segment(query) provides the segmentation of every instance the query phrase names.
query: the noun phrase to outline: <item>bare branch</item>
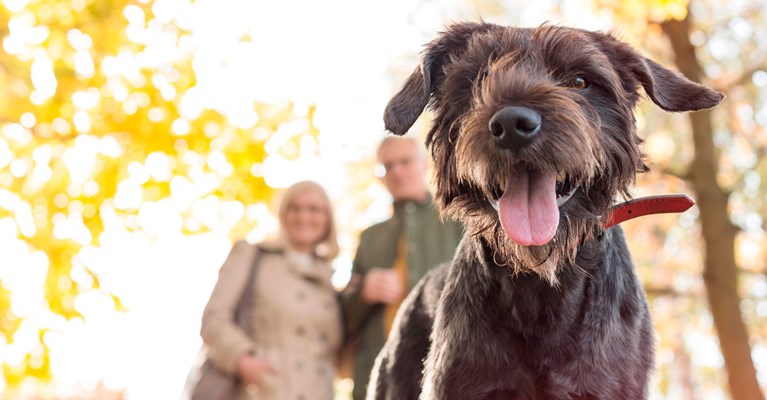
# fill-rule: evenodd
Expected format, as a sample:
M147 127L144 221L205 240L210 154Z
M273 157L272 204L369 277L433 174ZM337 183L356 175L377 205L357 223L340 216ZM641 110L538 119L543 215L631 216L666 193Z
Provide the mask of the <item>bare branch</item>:
M754 66L745 70L740 76L725 84L717 88L720 91L726 93L732 90L733 88L744 84L751 80L753 74L759 71L767 71L767 63L756 66Z

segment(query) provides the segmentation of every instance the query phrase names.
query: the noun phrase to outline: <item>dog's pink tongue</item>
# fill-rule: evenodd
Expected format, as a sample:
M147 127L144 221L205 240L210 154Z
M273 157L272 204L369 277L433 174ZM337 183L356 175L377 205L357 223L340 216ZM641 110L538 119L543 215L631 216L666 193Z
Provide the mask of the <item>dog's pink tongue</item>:
M506 189L498 203L498 212L502 227L510 239L517 244L525 246L546 244L552 239L556 232L559 220L559 212L556 200L556 174L552 172L518 170L511 173L506 184Z

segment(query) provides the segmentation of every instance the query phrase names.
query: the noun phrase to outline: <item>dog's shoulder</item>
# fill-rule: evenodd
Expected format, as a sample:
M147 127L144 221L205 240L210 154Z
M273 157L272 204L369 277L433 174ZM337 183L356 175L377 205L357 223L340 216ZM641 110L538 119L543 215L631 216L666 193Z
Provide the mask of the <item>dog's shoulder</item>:
M433 318L436 307L443 290L452 266L452 262L448 261L441 264L433 268L423 276L413 289L413 295L417 296L417 300L424 309L425 313Z
M426 273L422 279L429 285L440 288L443 286L446 279L452 266L453 261L448 261L438 265L431 269Z

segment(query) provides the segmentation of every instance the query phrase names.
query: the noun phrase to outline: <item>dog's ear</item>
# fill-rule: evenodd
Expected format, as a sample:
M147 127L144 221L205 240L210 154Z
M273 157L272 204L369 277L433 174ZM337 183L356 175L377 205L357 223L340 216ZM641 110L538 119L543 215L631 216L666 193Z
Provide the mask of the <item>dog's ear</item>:
M723 94L691 81L679 73L670 70L649 59L640 56L638 63L633 70L635 75L652 101L665 111L693 111L707 109L714 107L724 98Z
M649 59L638 54L632 47L610 35L593 32L597 43L602 44L602 49L613 64L616 69L627 68L629 73L636 78L652 101L664 110L673 112L702 110L714 107L724 98L723 94L691 81L679 73L668 69Z
M407 79L400 91L389 101L385 109L384 116L385 129L397 135L404 135L415 122L427 105L432 91L431 84L431 74L428 68L425 68L425 63L422 63Z
M401 136L407 132L427 106L432 95L442 82L444 77L443 68L451 55L459 52L465 48L471 36L478 32L488 30L495 26L491 24L466 22L452 25L436 39L429 43L422 54L422 62L407 79L400 91L390 100L385 109L384 120L386 130Z

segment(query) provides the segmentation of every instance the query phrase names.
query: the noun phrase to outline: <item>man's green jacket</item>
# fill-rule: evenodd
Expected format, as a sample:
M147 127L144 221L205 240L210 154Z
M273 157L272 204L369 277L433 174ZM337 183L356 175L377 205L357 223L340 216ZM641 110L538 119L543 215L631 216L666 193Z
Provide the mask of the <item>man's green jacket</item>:
M370 227L362 232L351 272L364 279L366 273L373 268L392 268L396 256L399 237L404 231L407 246L408 290L410 290L428 270L452 258L463 233L461 225L453 221L441 222L430 196L427 201L420 203L414 202L394 203L394 214L390 219ZM354 370L354 383L353 400L364 399L371 370L376 356L384 344L385 336L383 325L384 305L370 305L363 303L360 297L362 278L358 285L351 285L341 296L347 335L358 339Z

